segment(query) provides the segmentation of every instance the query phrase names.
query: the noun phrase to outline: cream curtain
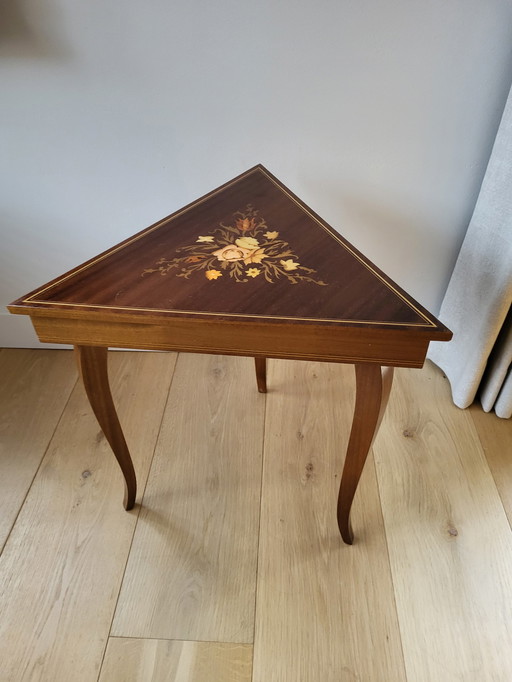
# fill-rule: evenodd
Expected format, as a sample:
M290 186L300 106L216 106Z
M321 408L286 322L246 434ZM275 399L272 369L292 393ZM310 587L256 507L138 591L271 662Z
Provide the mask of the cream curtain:
M441 307L439 317L455 334L449 343L432 343L428 356L445 372L450 381L454 403L462 408L467 407L478 397L485 411L494 410L499 417L508 418L512 416L512 154L512 93L511 89L472 218Z

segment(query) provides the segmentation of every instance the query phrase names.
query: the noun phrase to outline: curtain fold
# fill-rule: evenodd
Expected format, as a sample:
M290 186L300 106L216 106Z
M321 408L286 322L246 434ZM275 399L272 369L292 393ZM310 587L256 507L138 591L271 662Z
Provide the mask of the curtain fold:
M509 419L512 415L512 267L512 93L511 89L475 208L438 316L455 334L449 343L431 343L428 357L443 370L450 381L454 403L462 408L468 407L478 395L485 411L495 410L498 416Z

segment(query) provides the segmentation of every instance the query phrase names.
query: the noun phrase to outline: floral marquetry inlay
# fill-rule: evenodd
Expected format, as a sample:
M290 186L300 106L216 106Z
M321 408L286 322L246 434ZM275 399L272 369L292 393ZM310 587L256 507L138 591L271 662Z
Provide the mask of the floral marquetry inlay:
M160 272L161 276L174 272L175 276L187 278L194 274L203 274L209 282L227 276L238 282L249 282L261 276L268 282L272 283L281 278L285 278L292 284L307 282L325 286L325 282L315 278L316 271L301 264L299 256L295 253L287 242L280 238L278 230L271 229L250 203L244 211L237 211L233 216L233 224L227 225L222 223L209 234L198 234L195 243L176 248L175 254L180 254L170 258L162 257L155 263L155 267L145 269L142 275Z

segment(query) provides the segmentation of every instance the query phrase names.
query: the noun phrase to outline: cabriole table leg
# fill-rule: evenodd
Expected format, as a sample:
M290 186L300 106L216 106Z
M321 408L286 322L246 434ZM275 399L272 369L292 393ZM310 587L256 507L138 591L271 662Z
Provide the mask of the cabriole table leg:
M78 367L91 407L102 430L113 451L122 471L125 481L124 506L126 510L132 509L135 503L136 495L136 477L131 457L124 436L113 401L108 380L107 355L108 351L107 347L75 346L75 351Z
M353 544L353 534L350 521L350 511L355 494L367 456L377 432L386 408L393 379L393 367L382 367L372 364L355 364L356 378L356 397L354 415L340 487L337 512L339 529L344 542L348 544Z
M258 390L261 393L267 393L266 376L266 362L267 362L265 357L255 357L255 363L256 375Z

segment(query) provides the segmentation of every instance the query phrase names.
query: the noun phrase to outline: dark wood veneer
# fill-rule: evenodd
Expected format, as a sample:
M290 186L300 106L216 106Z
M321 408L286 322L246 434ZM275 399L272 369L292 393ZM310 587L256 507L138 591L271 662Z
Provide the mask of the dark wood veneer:
M380 366L422 367L430 340L446 341L452 337L449 330L326 223L260 164L146 229L7 306L12 313L30 315L40 341L74 345L91 406L120 463L126 482L125 507L130 508L135 501L136 485L131 459L110 396L106 366L106 348L115 347L247 355L255 357L258 390L266 392L266 357L356 363L356 407L340 492L337 521L344 541L351 544L350 509L366 456L379 424L391 385L391 371L381 376Z
M414 326L440 334L446 330L443 326L262 167L257 166L224 186L66 274L13 303L9 308L13 312L26 312L19 308L72 309L83 307L99 314L115 311L143 317L155 314L167 316L255 316L270 320L280 319L292 324L318 320L355 324L364 323ZM176 274L142 273L155 265L160 258L173 258L177 248L193 244L198 235L207 236L220 225L233 225L235 213L249 205L253 205L267 224L270 231L276 231L298 255L301 263L315 270L326 286L313 285L307 281L291 284L282 277L270 284L259 277L237 284L225 273L215 281L210 281L197 272L188 279L178 278Z

